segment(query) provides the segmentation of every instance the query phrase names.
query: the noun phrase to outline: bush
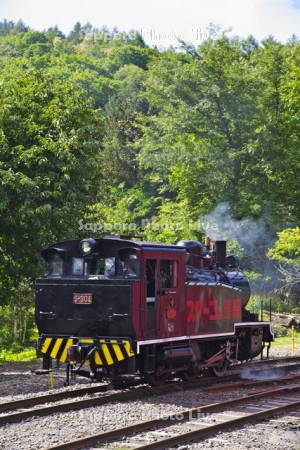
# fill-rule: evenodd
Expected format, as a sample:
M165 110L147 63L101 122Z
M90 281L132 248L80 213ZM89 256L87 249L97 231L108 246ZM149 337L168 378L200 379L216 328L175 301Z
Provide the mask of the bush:
M30 345L36 340L36 329L34 321L34 307L29 307L26 305L18 305L15 308L10 305L0 306L0 349L4 348L12 351L13 352L17 352Z
M0 363L6 362L10 362L23 361L23 362L35 360L36 358L36 349L34 348L27 348L20 352L16 353L6 350L0 350Z
M7 302L7 304L0 305L0 349L6 349L16 353L29 346L36 340L36 328L34 320L34 291L31 282L25 278L16 288L13 297L13 301Z
M13 342L10 347L9 350L9 352L14 353L18 353L22 351L23 350L23 346L19 343L15 342Z
M261 307L261 303L262 303L264 311L268 312L270 307L270 298L271 300L271 306L272 312L281 313L289 313L293 312L296 314L300 314L300 307L296 307L297 303L295 297L291 295L287 296L272 295L253 293L250 298L250 300L248 303L247 308L249 311L257 313L260 312Z
M275 324L274 326L273 324L273 330L276 338L277 337L285 337L289 335L289 330L288 328L283 326L279 324Z

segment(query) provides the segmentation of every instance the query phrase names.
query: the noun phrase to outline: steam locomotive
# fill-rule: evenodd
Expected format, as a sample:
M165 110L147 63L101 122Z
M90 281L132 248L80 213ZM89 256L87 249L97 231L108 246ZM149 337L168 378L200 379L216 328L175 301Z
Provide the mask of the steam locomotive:
M117 385L139 379L151 384L176 376L184 379L199 375L206 369L217 375L223 374L232 362L248 360L260 354L265 346L269 349L273 336L270 323L259 321L257 315L249 313L246 308L250 295L249 281L239 269L238 258L226 255L226 241L217 241L213 243L207 238L204 246L199 241L181 241L176 245L153 243L112 236L97 239L91 238L61 242L50 246L42 251L42 256L47 264L47 274L36 281L36 321L39 332L38 350L44 355L44 361L55 359L67 365L67 376L78 374L98 380L107 379Z

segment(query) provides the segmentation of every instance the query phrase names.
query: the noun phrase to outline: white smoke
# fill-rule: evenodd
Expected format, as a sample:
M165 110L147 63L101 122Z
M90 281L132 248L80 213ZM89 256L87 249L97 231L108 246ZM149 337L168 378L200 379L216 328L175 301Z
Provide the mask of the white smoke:
M264 218L254 219L249 217L239 220L234 219L232 213L231 209L228 203L221 203L210 213L203 218L202 225L207 236L214 240L233 240L237 242L247 255L251 255L259 241L265 240L268 234L266 224Z
M284 375L284 371L283 370L279 370L275 371L271 369L259 370L243 369L240 375L241 379L248 380L256 380L258 381L263 380L261 381L268 380L274 380L280 378Z
M273 246L275 240L275 236L269 228L266 215L262 215L262 217L257 219L247 217L241 220L234 219L232 211L229 204L225 202L216 206L216 208L202 219L202 226L207 236L213 240L222 240L235 241L238 245L239 249L234 249L234 253L243 258L243 263L244 267L251 271L255 271L259 276L249 280L252 291L263 292L270 292L279 289L282 283L277 270L273 262L266 257L267 250Z

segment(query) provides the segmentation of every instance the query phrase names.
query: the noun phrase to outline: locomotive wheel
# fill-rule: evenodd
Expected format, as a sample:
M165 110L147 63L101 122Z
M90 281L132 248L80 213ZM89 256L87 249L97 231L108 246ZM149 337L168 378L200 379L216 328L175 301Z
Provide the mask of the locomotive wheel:
M194 377L191 373L185 372L183 372L180 376L180 377L182 380L187 382L192 380Z
M197 376L197 371L194 369L190 369L186 371L181 373L180 376L180 378L184 381L191 381L191 380L196 378Z
M148 384L151 386L156 386L160 384L160 379L154 374L149 374L146 379Z
M214 376L219 377L224 376L228 369L229 365L229 361L225 359L225 360L220 361L218 365L213 367L209 367L209 373Z
M158 375L158 374L153 373L151 374L147 374L145 377L145 382L149 384L151 386L158 386L165 383L167 381L168 377L168 375L166 374L162 374Z

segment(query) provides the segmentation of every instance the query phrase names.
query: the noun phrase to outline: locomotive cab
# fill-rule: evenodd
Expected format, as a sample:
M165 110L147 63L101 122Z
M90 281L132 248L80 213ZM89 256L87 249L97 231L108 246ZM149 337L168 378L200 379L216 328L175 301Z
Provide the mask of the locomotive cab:
M103 335L123 335L130 336L134 333L130 314L132 302L132 285L141 278L141 266L138 251L131 243L113 241L112 245L107 245L107 241L97 240L88 252L84 244L89 242L85 240L78 245L78 241L70 241L53 246L43 251L42 255L47 262L47 274L36 281L36 320L39 330L44 333L54 333L71 334L75 336Z
M134 295L141 281L142 273L142 266L139 246L130 241L113 238L89 239L61 242L41 251L47 266L46 275L36 281L36 322L40 333L39 348L46 358L56 359L65 362L82 365L85 361L89 361L93 373L97 365L101 370L113 366L123 366L123 370L128 370L128 361L133 355L133 341L135 334L133 321ZM85 375L90 374L85 372L80 374Z

